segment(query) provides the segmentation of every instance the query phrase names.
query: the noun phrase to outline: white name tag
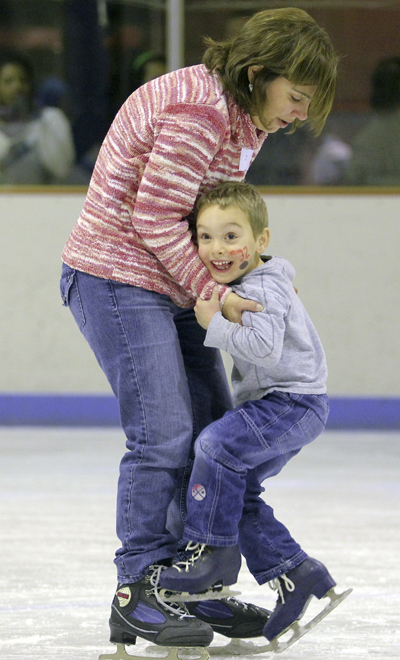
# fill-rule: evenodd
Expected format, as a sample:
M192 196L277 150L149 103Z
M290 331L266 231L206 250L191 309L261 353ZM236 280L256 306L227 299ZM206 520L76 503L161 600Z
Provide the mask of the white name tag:
M246 171L249 169L254 151L252 149L242 148L241 151L239 166L239 171Z

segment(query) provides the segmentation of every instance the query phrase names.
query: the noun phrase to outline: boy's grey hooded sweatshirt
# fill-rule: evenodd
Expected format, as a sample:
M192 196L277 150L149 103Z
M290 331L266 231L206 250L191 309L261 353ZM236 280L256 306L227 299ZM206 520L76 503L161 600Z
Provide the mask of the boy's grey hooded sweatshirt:
M260 302L264 307L263 312L244 312L242 316L242 325L227 321L220 312L215 314L207 330L205 345L219 348L231 354L234 361L232 373L232 381L235 405L239 405L248 400L256 400L275 390L303 394L321 394L326 392L327 367L324 350L314 326L293 286L295 271L293 267L286 259L279 257L272 257L262 265L251 271L231 285L235 293L242 297Z

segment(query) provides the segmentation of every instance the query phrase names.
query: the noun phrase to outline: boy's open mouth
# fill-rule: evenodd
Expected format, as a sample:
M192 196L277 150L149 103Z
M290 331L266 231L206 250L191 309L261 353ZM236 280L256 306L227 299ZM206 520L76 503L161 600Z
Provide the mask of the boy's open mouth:
M211 263L215 269L221 272L229 270L233 262L231 261L212 261Z

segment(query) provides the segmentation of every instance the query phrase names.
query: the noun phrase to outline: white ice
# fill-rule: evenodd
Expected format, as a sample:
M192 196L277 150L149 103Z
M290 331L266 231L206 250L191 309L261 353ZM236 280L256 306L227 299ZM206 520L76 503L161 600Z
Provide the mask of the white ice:
M99 654L114 650L108 641L108 617L116 580L113 556L118 543L115 533L115 503L119 461L124 451L124 437L119 429L0 428L1 475L0 494L0 660L97 660ZM284 660L354 660L372 658L386 660L400 657L400 486L400 433L347 433L327 432L290 462L280 475L266 483L265 497L305 550L325 563L342 589L354 588L353 594L308 634L280 656ZM267 586L259 587L243 566L238 586L242 599L273 608L276 596ZM145 654L148 643L140 641L134 650ZM216 635L214 645L227 643L225 638Z

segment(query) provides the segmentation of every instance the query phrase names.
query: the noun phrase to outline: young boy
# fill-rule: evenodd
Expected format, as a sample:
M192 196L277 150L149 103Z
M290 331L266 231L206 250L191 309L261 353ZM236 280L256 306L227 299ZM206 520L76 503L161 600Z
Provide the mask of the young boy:
M200 592L218 583L228 585L236 582L240 566L240 553L245 557L250 571L260 585L272 581L279 594L277 604L264 628L264 634L271 642L299 619L312 595L321 598L328 594L331 600L324 613L328 613L343 598L331 591L336 584L323 564L307 555L261 497L263 480L278 474L286 463L324 430L329 410L326 388L327 369L324 351L316 331L293 286L294 268L283 258L261 256L269 242L268 216L264 201L253 186L243 183L225 182L201 198L197 208L197 236L199 255L216 281L221 284L229 283L238 295L261 302L263 312L243 314L242 325L226 321L220 310L217 287L209 301L198 300L195 309L197 320L207 331L205 345L223 349L232 355L234 362L232 374L235 408L203 430L195 444L195 460L187 495L187 517L183 537L188 542L186 559L163 571L159 583L162 588L175 591ZM200 602L190 612L202 614ZM305 632L296 631L296 639Z

